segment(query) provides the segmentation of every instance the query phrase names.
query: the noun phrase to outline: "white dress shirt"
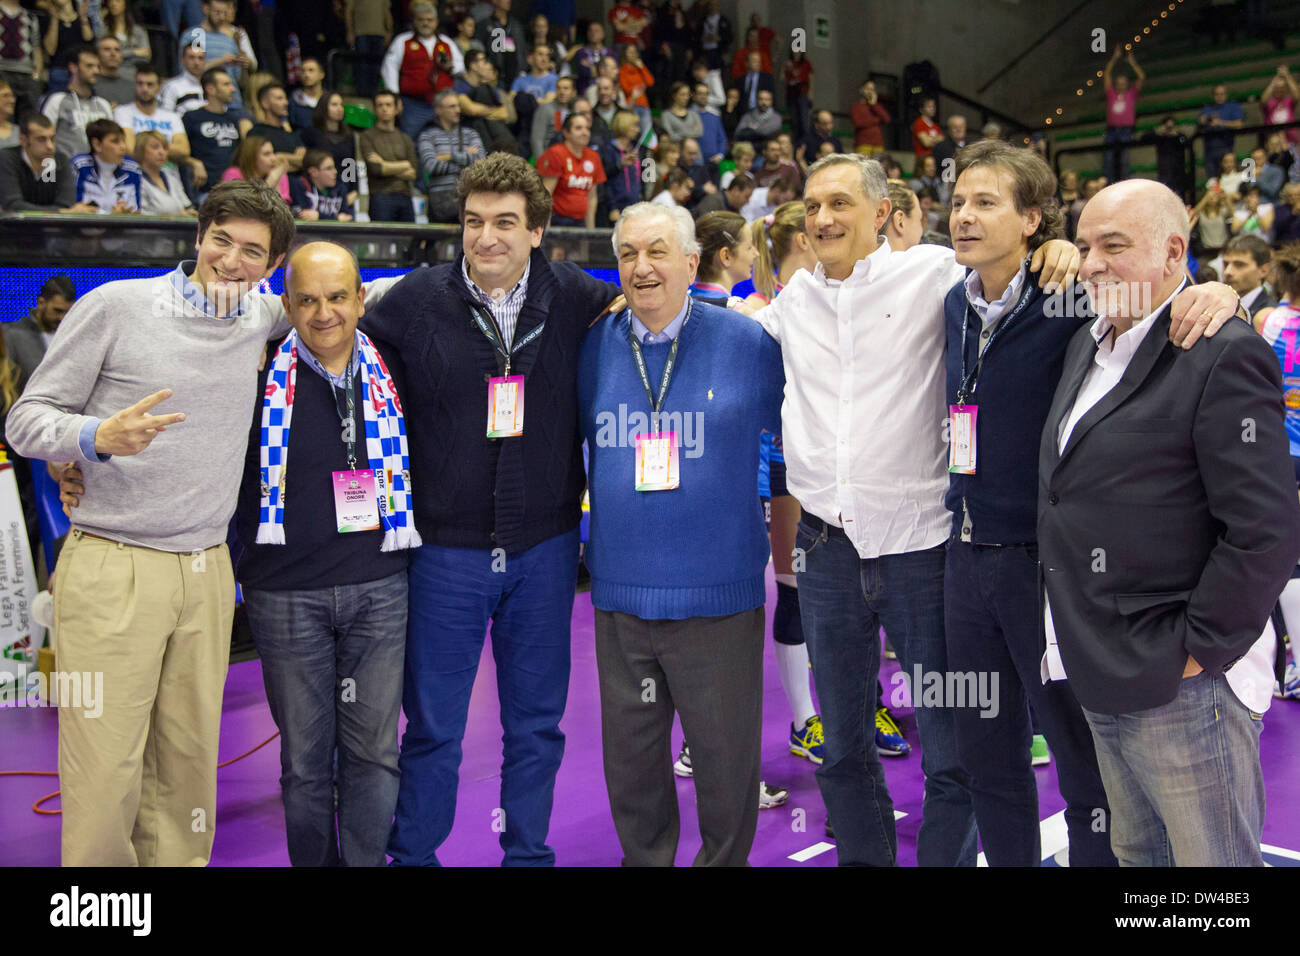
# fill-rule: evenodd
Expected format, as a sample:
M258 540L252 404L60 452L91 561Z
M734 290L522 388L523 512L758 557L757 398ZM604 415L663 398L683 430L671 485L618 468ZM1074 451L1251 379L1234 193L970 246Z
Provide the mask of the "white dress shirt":
M950 248L922 244L903 252L893 252L882 236L877 250L857 263L845 281L829 279L820 263L813 273L799 270L775 301L754 317L781 344L786 378L782 425L789 491L806 510L831 523L841 525L862 559L922 550L939 545L948 537L952 518L943 505L947 484L944 296L965 274Z
M1142 320L1136 323L1126 332L1112 338L1112 323L1105 317L1098 318L1089 331L1099 345L1093 363L1086 373L1070 412L1057 427L1058 454L1066 447L1076 425L1119 381L1159 315L1170 305L1180 288ZM1234 695L1251 710L1262 714L1270 705L1273 682L1272 669L1275 647L1271 623L1245 656L1225 674ZM1050 680L1065 680L1067 676L1061 658L1049 600L1045 592L1044 600L1047 649L1040 666L1040 675L1044 683Z

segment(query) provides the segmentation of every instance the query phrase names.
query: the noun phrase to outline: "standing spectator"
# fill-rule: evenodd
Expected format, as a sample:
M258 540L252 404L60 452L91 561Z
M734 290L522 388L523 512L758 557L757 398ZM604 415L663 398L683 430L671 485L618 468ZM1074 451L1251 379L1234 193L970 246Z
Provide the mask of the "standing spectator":
M1199 259L1207 262L1216 257L1219 251L1226 245L1229 235L1229 225L1233 216L1232 202L1217 184L1206 190L1205 194L1191 211L1191 226L1197 229L1198 242L1197 253Z
M355 193L348 190L348 185L340 180L334 159L327 151L309 148L304 157L302 174L290 178L291 205L295 218L316 221L352 221Z
M197 212L185 192L179 176L176 171L168 166L168 140L161 132L154 130L143 130L135 136L134 157L140 168L140 190L141 212L147 215L162 216L193 215Z
M202 165L204 172L203 182L210 188L218 182L223 172L230 166L240 139L252 130L254 124L244 115L229 108L234 95L233 83L223 69L214 68L203 73L203 86L206 96L206 104L183 115L182 122L192 156Z
M1103 158L1104 176L1109 183L1115 183L1128 176L1128 144L1132 141L1136 118L1136 103L1146 77L1145 73L1137 63L1132 52L1128 53L1127 60L1136 77L1131 88L1129 78L1125 74L1115 75L1115 67L1119 60L1122 50L1117 44L1103 72L1103 78L1106 101L1106 129L1104 141L1106 147Z
M773 74L770 44L764 45L761 41L760 28L750 26L747 30L745 36L745 44L737 50L732 59L731 70L731 77L733 81L755 70L749 58L749 54L754 53L759 55L759 64L758 69L769 75Z
M96 213L96 206L76 201L76 180L66 156L56 150L54 124L41 113L29 112L19 119L19 145L0 151L0 207L7 211Z
M48 92L60 92L68 88L72 60L80 48L94 42L94 33L83 0L79 8L76 0L54 0L42 46L50 64Z
M477 24L473 16L467 14L460 17L456 22L456 33L454 37L453 52L460 51L462 68L460 75L463 75L466 56L473 51L485 52L481 42L476 37Z
M414 140L424 126L434 119L433 99L436 93L453 86L451 50L439 37L437 31L438 22L436 10L431 3L419 2L412 6L413 30L399 34L393 40L384 59L381 71L385 87L402 95L402 104L399 119L402 130Z
M1286 170L1272 163L1270 151L1265 147L1258 147L1250 152L1256 173L1256 182L1261 191L1261 200L1269 202L1276 201L1281 188L1286 179ZM1271 144L1276 139L1282 152L1286 156L1286 141L1278 134L1274 134L1268 138Z
M469 117L468 123L475 128L483 142L491 149L495 143L511 144L511 151L518 152L517 145L509 126L516 121L515 94L501 89L495 82L496 70L491 62L482 51L471 51L465 55L466 71L462 88L458 90L462 117Z
M182 27L196 27L202 24L204 16L200 0L161 0L161 11L163 23L172 38L180 39Z
M879 102L877 90L874 81L868 80L860 88L858 101L852 106L851 117L855 128L854 143L855 152L869 156L873 156L884 152L884 126L892 121L890 114Z
M492 14L478 25L477 37L497 71L500 82L509 86L520 72L529 49L524 28L517 18L510 16L511 0L492 0Z
M182 116L190 110L200 107L204 103L205 95L201 80L205 71L206 55L203 49L190 45L182 48L180 56L181 66L180 72L166 81L162 86L158 99L159 105L164 109Z
M709 69L707 63L704 59L700 58L694 61L691 68L692 83L697 84L703 83L708 88L708 96L702 106L718 114L726 100L726 91L719 71Z
M921 157L932 155L932 149L942 141L942 131L935 120L937 105L934 97L926 97L921 102L918 116L912 125L912 144L915 157L919 161Z
M40 77L45 61L37 15L19 5L18 0L0 0L0 76L8 81L16 96L16 115L21 116L30 110L36 110L41 96Z
M618 103L615 83L607 77L599 77L594 87L595 95L586 101L591 103L593 112L593 136L600 135L606 142L612 137L612 122L617 113L621 111Z
M1178 128L1174 117L1166 115L1155 130L1141 138L1143 142L1153 143L1156 151L1157 165L1157 179L1185 200L1190 192L1188 180L1186 149L1190 141Z
M460 109L456 94L450 90L444 90L435 97L436 118L421 133L416 144L422 169L429 178L428 193L428 216L430 222L455 222L459 214L459 202L456 189L461 172L471 164L483 158L485 151L477 131L460 123Z
M634 43L628 43L622 46L622 59L619 70L619 84L628 106L636 112L643 130L648 130L651 125L650 107L646 92L656 81L642 60L639 47Z
M690 109L691 92L689 87L682 81L673 84L669 91L669 106L660 115L660 122L663 133L668 139L683 140L689 138L700 139L703 134L703 125L699 114Z
M733 81L733 86L740 91L742 107L746 110L756 109L758 105L758 96L761 91L775 92L775 82L771 72L761 68L761 59L757 51L750 50L745 61L746 68L742 70L741 75Z
M1267 124L1282 124L1294 121L1300 101L1300 86L1292 76L1286 65L1281 65L1261 95L1260 101L1263 106L1263 122ZM1293 144L1300 143L1300 128L1293 128L1285 131L1286 138Z
M550 21L544 14L536 13L529 22L529 49L535 49L540 46L546 46L551 51L551 61L555 65L558 75L570 75L566 48L564 44L551 39L550 32Z
M390 3L385 0L346 0L345 11L345 26L348 45L356 51L356 89L359 96L372 98L377 90L380 77L380 65L393 35L393 21Z
M289 115L290 126L301 132L312 127L314 112L323 93L325 72L320 62L314 58L307 58L302 61L300 73L300 86L290 94Z
M88 124L86 130L90 151L72 158L72 165L77 181L77 202L95 205L100 213L122 213L139 212L141 207L141 179L140 168L133 158L127 156L125 138L121 127L110 119L99 119Z
M342 3L319 0L274 0L276 15L276 36L279 50L288 50L292 44L291 37L297 36L301 58L315 57L319 62L325 62L331 49L342 46L347 32L340 15L344 12ZM291 67L285 80L291 83L297 80ZM250 96L255 92L250 88Z
M786 108L790 116L792 134L796 140L803 139L809 131L809 116L814 95L813 76L813 66L802 49L796 49L792 47L790 59L784 64L783 71L786 93Z
M691 38L691 31L687 23L687 16L682 7L682 0L667 0L654 14L655 21L652 28L653 43L652 47L656 54L660 90L690 79L689 62Z
M1245 112L1241 104L1228 99L1226 85L1218 84L1212 90L1213 102L1202 109L1197 121L1203 132L1203 160L1207 178L1220 176L1223 157L1233 152L1236 135L1235 130L1244 127Z
M946 130L947 134L943 140L932 149L932 154L935 158L941 175L944 171L946 162L948 169L956 171L954 165L947 162L955 159L956 152L967 144L967 120L962 114L951 114L946 121Z
M235 0L203 0L204 19L202 24L186 32L181 39L181 47L198 46L205 51L206 61L205 68L223 68L231 78L235 89L234 106L238 109L244 107L240 85L244 78L244 70L257 71L258 62L248 35L244 29L234 24Z
M723 68L726 55L733 41L733 28L728 18L718 10L718 0L701 0L692 11L699 10L699 15L695 30L697 52L702 54L702 59L710 72L718 72Z
M552 225L594 228L598 196L596 187L606 181L604 166L599 156L588 147L590 136L590 120L579 114L571 113L564 122L564 141L549 148L537 159L537 171L547 189L553 196Z
M301 162L305 149L300 134L292 128L288 120L289 100L285 89L281 84L273 82L262 87L256 96L265 121L254 125L251 132L267 139L273 144L276 154L290 172L301 168Z
M570 66L580 90L585 90L594 82L600 62L606 57L616 57L614 50L605 45L605 28L599 20L593 20L588 23L586 34L586 44L575 48L570 53Z
M273 145L268 139L256 134L249 134L240 143L235 155L235 163L220 176L222 182L239 179L258 180L277 190L286 203L292 202L288 184L288 170L285 162L276 152Z
M311 126L301 132L303 144L307 149L319 149L330 153L334 158L340 178L351 185L356 183L355 131L346 122L343 98L338 92L326 90L321 95L313 112Z
M400 104L396 94L390 91L376 93L374 101L375 126L361 132L359 139L361 154L366 163L369 194L369 219L378 222L414 222L414 214L410 196L410 185L417 177L417 155L413 141L395 124Z
M740 92L736 87L731 87L726 91L724 104L720 114L720 118L728 141L734 141L736 130L745 111L742 107L740 101Z
M641 200L641 151L637 144L639 133L639 123L636 115L628 111L620 111L614 116L610 126L612 137L604 146L602 154L606 177L604 196L604 205L608 212L608 221L600 226L615 223L623 210Z
M688 205L693 207L707 196L718 193L718 186L714 181L710 166L703 159L698 141L692 137L683 140L677 166L684 170L693 182L691 195L688 199Z
M758 104L757 108L746 112L740 119L735 129L734 138L754 142L762 141L775 136L782 124L781 116L773 107L773 94L768 90L761 90L757 98Z
M700 118L702 132L699 138L702 152L710 164L717 168L727 154L727 135L720 117L716 111L709 106L709 88L707 83L697 81L694 86L692 111Z
M650 25L650 17L643 8L640 0L624 0L612 8L608 16L614 35L614 45L636 44L640 50L643 45L642 35Z
M99 75L99 57L91 47L79 47L68 62L71 77L66 90L49 94L42 103L42 111L56 126L56 139L58 150L69 157L89 151L85 130L87 124L98 119L112 119L112 108L108 101L94 94L94 87Z
M95 94L107 100L114 107L132 102L134 95L134 66L128 71L123 65L123 59L120 41L114 36L105 36L96 41L95 47L100 63L100 74L95 85Z

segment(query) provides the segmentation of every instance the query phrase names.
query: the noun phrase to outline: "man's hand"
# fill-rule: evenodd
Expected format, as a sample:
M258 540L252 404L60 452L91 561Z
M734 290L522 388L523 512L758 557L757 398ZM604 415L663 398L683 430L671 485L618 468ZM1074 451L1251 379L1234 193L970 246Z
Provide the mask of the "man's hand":
M319 220L319 211L308 209L304 209L299 214L299 218L303 220L312 221Z
M149 414L149 410L171 397L173 393L171 389L163 389L143 399L100 423L96 431L94 447L97 453L119 456L135 455L147 448L157 435L171 425L185 421L186 416L183 412L160 415Z
M84 494L84 478L76 462L62 463L46 463L50 473L59 483L60 497L65 515L71 518L71 509L78 507L80 496Z
M83 202L76 202L72 206L61 209L60 212L66 213L83 214L98 214L98 207L94 204Z
M1072 285L1078 273L1081 259L1078 249L1070 242L1063 240L1051 240L1036 249L1030 261L1030 272L1040 272L1039 284L1049 296Z
M1239 298L1229 286L1217 281L1190 286L1178 294L1171 304L1170 340L1177 346L1188 349L1202 336L1211 337L1227 322L1237 314Z
M1190 655L1189 655L1181 678L1186 679L1195 676L1203 671L1202 666Z
M189 162L193 171L193 179L196 190L207 184L207 177L206 168L201 161L190 157Z

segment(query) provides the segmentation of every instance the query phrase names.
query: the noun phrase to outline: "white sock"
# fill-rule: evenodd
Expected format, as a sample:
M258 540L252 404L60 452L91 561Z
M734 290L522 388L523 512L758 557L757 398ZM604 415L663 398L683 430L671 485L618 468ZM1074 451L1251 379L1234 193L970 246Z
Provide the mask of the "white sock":
M806 644L791 645L776 643L775 649L781 683L790 704L795 731L803 730L808 719L816 715L811 696L811 673L809 669L809 659Z

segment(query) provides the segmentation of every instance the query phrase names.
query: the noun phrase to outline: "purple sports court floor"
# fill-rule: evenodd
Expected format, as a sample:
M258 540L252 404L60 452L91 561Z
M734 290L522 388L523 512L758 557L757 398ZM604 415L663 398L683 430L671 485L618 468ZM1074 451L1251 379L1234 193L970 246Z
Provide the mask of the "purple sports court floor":
M558 777L550 836L560 866L616 866L621 856L609 811L601 764L598 693L590 599L586 593L577 596L573 622L573 665L568 707L562 726L568 740ZM824 834L825 812L810 763L788 753L789 714L769 640L765 664L763 774L766 780L790 789L787 805L761 812L750 860L756 866L833 866L837 858ZM439 857L445 865L496 866L502 857L492 825L499 798L501 738L490 646L486 646L471 704L455 826ZM279 740L220 772L214 866L285 866L288 862L278 784ZM1276 867L1300 865L1300 702L1274 700L1262 735L1262 761L1269 805L1263 835L1265 860ZM0 777L0 866L56 866L59 860L59 817L33 814L30 804L58 786L54 778ZM254 747L276 732L265 699L258 661L232 665L225 693L221 751L223 761ZM52 709L0 709L0 770L54 770L57 765L57 715ZM894 708L914 752L907 757L885 760L885 771L897 813L899 864L914 867L922 797L919 743L911 710ZM1065 847L1063 803L1057 791L1054 765L1037 768L1045 861ZM691 780L676 778L682 818L678 865L689 864L700 845ZM897 663L886 661L883 670L887 701ZM769 569L769 613L776 600ZM672 735L675 749L681 742L680 728Z

